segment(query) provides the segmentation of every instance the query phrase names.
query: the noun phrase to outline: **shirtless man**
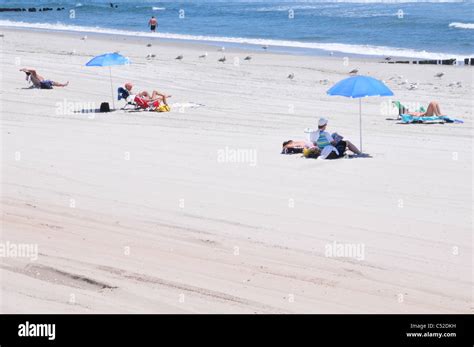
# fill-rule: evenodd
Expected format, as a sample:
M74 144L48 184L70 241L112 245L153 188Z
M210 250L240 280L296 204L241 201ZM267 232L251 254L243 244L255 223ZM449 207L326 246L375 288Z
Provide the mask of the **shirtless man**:
M157 19L153 16L152 16L148 23L150 27L150 30L153 32L155 32L156 28L158 23L157 24Z
M166 95L156 90L154 90L151 95L146 91L139 92L138 94L135 94L146 101L150 101L152 102L157 100L161 103L168 105L167 100L167 98L171 97L171 95ZM132 90L133 86L131 82L126 82L124 86L126 90L132 94Z
M70 82L62 83L56 82L49 80L44 79L44 78L37 73L36 70L32 69L23 68L19 70L26 73L26 79L27 81L31 81L34 86L34 87L42 89L51 89L54 87L52 86L59 87L66 87L69 83Z

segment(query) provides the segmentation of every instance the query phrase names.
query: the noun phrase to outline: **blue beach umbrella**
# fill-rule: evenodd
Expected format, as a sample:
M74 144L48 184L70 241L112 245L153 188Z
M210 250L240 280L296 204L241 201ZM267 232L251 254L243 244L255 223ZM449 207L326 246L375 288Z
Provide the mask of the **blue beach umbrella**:
M360 135L360 149L362 152L362 129L361 106L361 98L371 96L393 96L393 92L382 82L374 78L366 76L353 76L340 81L328 90L326 94L333 96L337 95L352 98L359 98Z
M123 56L118 53L108 53L93 57L90 61L86 63L86 66L99 66L103 67L108 66L109 68L109 72L111 87L113 108L115 109L113 90L112 77L111 70L111 66L118 65L125 65L130 63L129 59Z

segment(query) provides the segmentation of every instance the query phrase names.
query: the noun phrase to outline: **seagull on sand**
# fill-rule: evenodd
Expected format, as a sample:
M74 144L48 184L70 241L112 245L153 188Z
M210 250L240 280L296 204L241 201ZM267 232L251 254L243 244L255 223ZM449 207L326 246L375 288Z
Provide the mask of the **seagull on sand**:
M350 71L349 74L356 75L354 74L358 74L359 70L358 69L354 69Z
M243 59L246 61L249 61L253 58L251 56L247 56Z
M218 58L218 62L220 62L224 63L226 61L226 57L225 56L223 57L219 59Z
M177 60L182 60L184 58L183 55L180 55L175 58Z
M206 51L204 54L199 56L199 58L203 59L204 57L205 59L208 55L208 54Z
M287 77L287 78L292 80L293 78L294 80L295 75L294 77L294 73L290 73Z
M440 72L441 73L437 73L435 76L435 77L440 78L444 76L444 73Z

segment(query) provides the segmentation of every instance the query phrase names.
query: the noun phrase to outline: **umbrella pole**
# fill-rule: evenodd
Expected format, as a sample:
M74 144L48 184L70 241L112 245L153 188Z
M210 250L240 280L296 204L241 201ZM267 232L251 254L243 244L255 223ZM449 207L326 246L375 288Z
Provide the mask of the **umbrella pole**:
M361 109L361 98L359 98L359 117L360 125L359 123L360 127L360 150L362 153L362 126Z
M110 78L111 90L112 100L113 110L115 110L114 96L113 89L112 77L111 72L111 66L109 66L109 74Z

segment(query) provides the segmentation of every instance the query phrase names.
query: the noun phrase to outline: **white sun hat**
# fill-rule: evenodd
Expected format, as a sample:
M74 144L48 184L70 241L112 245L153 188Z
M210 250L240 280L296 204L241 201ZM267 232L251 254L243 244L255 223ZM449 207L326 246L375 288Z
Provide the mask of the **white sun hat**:
M324 118L320 118L318 122L318 126L321 127L327 124L328 122L328 120Z

